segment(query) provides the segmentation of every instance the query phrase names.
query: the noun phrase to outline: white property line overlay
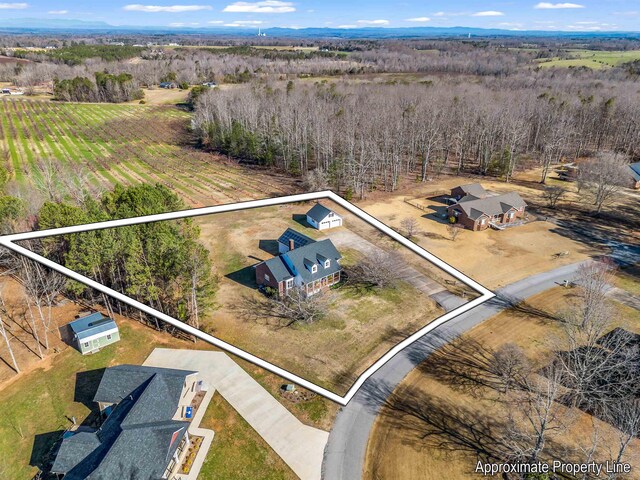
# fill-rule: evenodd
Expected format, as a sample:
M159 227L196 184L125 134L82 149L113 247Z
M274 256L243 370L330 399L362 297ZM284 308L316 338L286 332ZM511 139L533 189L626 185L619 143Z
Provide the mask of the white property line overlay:
M317 192L265 199L159 214L66 227L0 236L0 245L40 263L64 275L172 325L221 349L259 366L273 373L344 406L352 399L364 382L399 352L439 326L461 314L470 310L492 298L495 294L448 264L398 233L375 218L331 191ZM360 375L344 396L338 395L325 388L317 385L218 338L201 331L168 315L33 252L15 243L24 240L77 233L152 222L181 219L212 214L322 199L328 199L333 201L376 228L478 292L481 296L437 318L390 349Z

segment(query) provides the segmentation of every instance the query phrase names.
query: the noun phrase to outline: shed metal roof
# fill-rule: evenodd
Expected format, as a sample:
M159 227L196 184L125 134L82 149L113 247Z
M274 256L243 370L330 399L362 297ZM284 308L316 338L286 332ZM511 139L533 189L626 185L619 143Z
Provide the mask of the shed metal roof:
M70 328L79 339L82 339L112 330L117 329L117 325L115 321L109 317L105 317L102 313L97 312L76 320L69 323Z

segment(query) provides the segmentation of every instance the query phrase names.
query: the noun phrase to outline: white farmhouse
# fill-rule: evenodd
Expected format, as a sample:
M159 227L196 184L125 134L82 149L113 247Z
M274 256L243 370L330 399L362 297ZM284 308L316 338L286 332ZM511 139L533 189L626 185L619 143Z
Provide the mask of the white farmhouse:
M343 220L339 215L321 204L317 203L306 213L307 222L313 227L319 230L323 230L336 227L342 226Z

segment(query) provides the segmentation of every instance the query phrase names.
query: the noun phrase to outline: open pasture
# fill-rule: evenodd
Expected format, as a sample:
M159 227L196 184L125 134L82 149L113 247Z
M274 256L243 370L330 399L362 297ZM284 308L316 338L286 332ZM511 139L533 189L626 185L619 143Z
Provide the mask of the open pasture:
M539 59L539 65L544 68L555 67L560 67L564 68L573 67L586 67L594 69L601 69L619 66L625 63L632 62L636 60L640 60L640 50L618 51L600 51L575 49L569 51L572 58L562 59L556 57L549 59Z

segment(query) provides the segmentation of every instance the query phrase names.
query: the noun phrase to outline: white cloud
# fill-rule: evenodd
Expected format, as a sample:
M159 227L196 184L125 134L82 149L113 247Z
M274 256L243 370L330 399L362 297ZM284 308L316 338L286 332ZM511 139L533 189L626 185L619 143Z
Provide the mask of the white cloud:
M335 28L345 29L356 28L358 27L358 26L354 24L343 24L345 25L340 25Z
M221 20L211 20L213 21L209 21L206 23L211 24L222 24L225 22Z
M406 21L411 22L419 22L421 23L425 22L429 22L431 19L428 17L414 17L416 18L412 18L406 19Z
M245 13L284 13L295 12L296 10L292 2L289 2L277 0L262 0L264 1L252 2L236 2L226 6L222 12Z
M174 27L181 27L185 26L185 23L181 22L172 22L174 23L170 23L169 26Z
M26 3L0 3L0 9L24 9L28 8L28 4Z
M442 11L438 12L437 12L432 15L435 17L441 17L446 16L446 13Z
M524 25L524 24L517 22L500 22L496 25L503 27L523 27Z
M560 3L540 2L533 7L536 9L571 9L584 8L584 5L573 3Z
M387 25L390 23L389 20L379 19L377 20L358 20L356 23L360 25Z
M473 13L472 16L479 17L485 17L500 16L504 16L504 13L499 11L481 11L479 12Z
M56 15L64 15L68 13L68 10L51 10L47 12L49 13L47 14Z
M177 13L182 12L206 10L211 10L213 7L206 5L180 5L166 6L148 5L134 4L124 5L123 9L127 11L137 11L153 13L162 12Z
M256 25L260 25L264 23L263 21L257 20L237 20L230 23L224 24L224 26L243 26Z
M600 23L601 22L593 21L576 21L578 22L574 22L574 24L581 25L596 25Z

